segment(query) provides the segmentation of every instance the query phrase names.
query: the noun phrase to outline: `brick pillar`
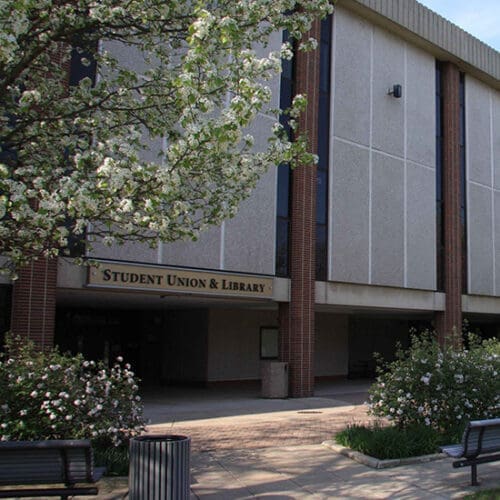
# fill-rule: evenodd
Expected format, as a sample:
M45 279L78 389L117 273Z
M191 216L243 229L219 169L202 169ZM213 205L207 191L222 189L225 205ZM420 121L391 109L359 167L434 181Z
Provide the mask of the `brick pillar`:
M57 262L56 258L48 259L40 257L18 271L18 279L14 282L12 294L11 325L10 331L15 335L30 339L41 349L48 349L54 346L55 314L56 306ZM50 55L53 61L61 66L66 71L67 79L64 86L69 87L69 82L71 62L71 48L65 43L58 43Z
M33 261L18 272L19 277L14 283L12 295L11 328L12 333L31 340L42 349L51 348L54 344L55 317L56 303L57 259L49 259L42 258Z
M280 307L281 352L283 361L289 362L289 393L291 397L306 397L314 395L314 334L315 242L316 196L316 168L313 164L296 168L292 174L291 199L291 231L290 264L291 292L290 303ZM319 79L320 61L319 49L308 53L297 51L295 66L295 86L297 94L307 94L308 107L299 120L299 131L307 135L309 151L317 152ZM309 34L319 41L321 26L320 21L315 21Z
M462 310L461 306L462 284L462 228L460 218L461 196L460 139L460 73L457 67L450 62L442 65L442 84L443 106L442 112L443 128L443 156L442 160L443 178L443 212L444 246L443 272L444 278L444 291L446 295L445 310L436 314L436 327L440 344L452 343L459 346L461 342Z

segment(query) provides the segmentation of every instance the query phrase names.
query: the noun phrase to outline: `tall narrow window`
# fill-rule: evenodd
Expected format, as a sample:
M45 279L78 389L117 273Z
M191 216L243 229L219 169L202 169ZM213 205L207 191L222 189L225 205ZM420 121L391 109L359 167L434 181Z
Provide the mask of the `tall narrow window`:
M277 210L276 235L276 276L287 277L289 274L290 211L291 170L287 164L283 164L278 167ZM280 109L286 109L291 106L293 95L293 90L294 69L293 60L282 60L282 69L280 89ZM291 131L286 118L282 116L280 120L290 137ZM286 42L289 38L288 34L285 30L282 41Z
M467 277L468 273L467 256L467 239L466 202L466 123L465 100L465 76L463 72L460 75L460 130L460 184L460 212L461 234L462 256L462 292L467 294Z
M92 82L92 86L95 86L97 67L96 62L91 49L86 50L78 47L79 43L75 43L76 47L72 48L69 71L69 79L68 81L70 88L77 86L84 78L88 78ZM68 218L66 225L70 232L68 239L67 251L69 256L74 257L79 257L85 254L85 242L86 238L85 233L76 235L71 232L72 225L72 221Z
M436 250L437 260L437 291L444 291L444 219L443 196L443 174L442 170L443 158L443 134L442 113L443 107L442 84L442 73L441 64L438 60L436 63L436 240L437 246Z
M71 54L70 66L69 83L70 86L76 86L85 78L89 78L94 86L95 85L96 75L96 70L97 70L95 58L93 56L92 51L79 48L73 48Z
M0 285L0 349L2 349L4 345L5 341L5 332L9 331L10 327L11 308L12 298L12 286L8 285Z
M316 279L325 281L327 277L328 245L328 198L330 125L330 115L331 71L331 47L332 15L323 20L321 25L320 54L320 81L318 111L318 151L319 161L317 167L316 224Z

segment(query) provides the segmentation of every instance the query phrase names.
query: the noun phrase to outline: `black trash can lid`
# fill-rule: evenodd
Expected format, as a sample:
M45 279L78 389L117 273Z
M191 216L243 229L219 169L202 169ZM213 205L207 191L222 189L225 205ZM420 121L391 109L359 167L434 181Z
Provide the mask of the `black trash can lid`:
M164 442L181 441L190 440L190 437L181 435L166 434L168 435L143 435L132 438L134 441L149 442Z

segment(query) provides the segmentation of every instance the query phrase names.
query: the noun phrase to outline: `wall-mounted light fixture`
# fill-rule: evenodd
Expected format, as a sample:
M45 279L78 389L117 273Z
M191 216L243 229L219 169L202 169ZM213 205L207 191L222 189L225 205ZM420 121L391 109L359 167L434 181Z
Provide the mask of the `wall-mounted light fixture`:
M402 87L400 84L396 84L391 88L389 88L388 93L388 95L391 95L396 98L401 98L402 96Z

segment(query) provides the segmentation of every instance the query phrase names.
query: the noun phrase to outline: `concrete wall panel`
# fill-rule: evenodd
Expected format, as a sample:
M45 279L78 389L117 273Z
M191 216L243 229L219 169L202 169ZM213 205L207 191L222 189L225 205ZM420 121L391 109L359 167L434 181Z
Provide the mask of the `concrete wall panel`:
M163 245L162 254L162 264L171 265L216 269L220 269L220 263L221 227L212 227L200 233L196 241L182 241Z
M403 286L404 282L403 278L404 268L403 254L404 250L404 173L402 161L384 155L373 153L372 232L372 283L382 285Z
M226 270L268 274L274 274L275 258L276 212L276 196L277 168L271 167L269 171L262 177L250 198L242 203L238 213L232 220L226 221L225 226L224 255L224 266Z
M469 293L490 295L493 294L493 255L491 197L491 190L474 184L469 184L469 204L468 208L469 216L469 222L468 226L469 240L468 258L470 279L469 284Z
M149 68L149 64L145 61L143 53L136 47L115 41L105 41L101 43L101 50L112 54L117 60L121 66L137 72L140 74L144 74Z
M370 124L366 114L370 104L370 62L371 24L339 8L335 14L336 19L334 27L334 34L337 48L334 58L334 108L335 112L334 123L334 135L349 140L365 145L369 145Z
M500 297L500 192L495 190L494 197L494 218L495 222L494 233L494 247L495 251L494 256L495 260L494 264L495 268L495 295Z
M332 253L332 266L330 270L330 279L358 283L367 283L369 278L369 171L368 167L369 155L366 149L335 140L333 151L333 169L331 173L333 190L331 197L333 207L332 238L330 246Z
M269 53L273 51L277 51L281 47L283 36L281 32L275 32L270 35L268 43L265 46L261 44L254 46L254 50L259 57L268 57ZM262 111L272 113L273 110L279 109L280 99L280 88L281 80L279 76L264 83L271 88L272 94L271 100L268 106Z
M116 245L109 247L97 241L92 244L92 249L89 253L89 257L100 259L108 259L128 261L134 261L144 263L157 263L157 250L149 247L148 245L139 243L126 243L122 245Z
M404 99L388 95L388 89L392 88L394 84L404 84L404 45L401 41L381 30L375 28L373 44L373 95L372 99L373 113L373 148L389 153L400 156L404 155Z
M407 257L407 279L406 286L410 288L427 289L432 290L436 289L436 230L435 171L409 162L407 169L407 245L406 253Z
M466 78L466 112L468 172L470 180L485 185L491 186L491 153L490 120L490 95L488 87L472 78Z
M492 120L493 155L494 173L494 186L496 189L500 189L500 92L492 92L492 111L493 115Z
M329 276L332 280L393 286L404 286L430 290L435 289L436 272L435 251L435 59L423 50L339 7L336 11L334 30L334 140L331 161L331 248L333 252ZM395 84L402 84L403 97L399 99L387 94Z
M211 228L200 234L198 241L184 241L162 245L159 251L149 249L143 245L126 244L122 247L105 248L97 244L92 256L125 260L173 265L255 273L273 274L275 257L276 181L276 169L272 168L262 178L248 199L242 203L235 218L224 223L221 227ZM257 118L248 132L255 137L255 150L261 151L267 147L272 126L277 117L271 112L279 107L280 91L280 77L276 76L273 80L264 83L272 89L272 101ZM106 43L103 49L112 51L122 63L140 72L147 70L141 52L119 43ZM264 56L280 48L282 41L282 34L277 32L272 34L266 46L257 44L254 48L257 54ZM156 160L158 151L162 148L162 140L150 141L151 150L143 154L144 160Z
M435 137L436 133L435 90L435 59L428 54L407 44L407 67L406 84L403 89L403 97L406 101L407 145L407 159L428 166L435 167L436 160Z

